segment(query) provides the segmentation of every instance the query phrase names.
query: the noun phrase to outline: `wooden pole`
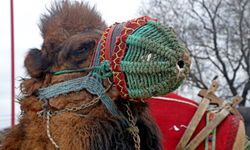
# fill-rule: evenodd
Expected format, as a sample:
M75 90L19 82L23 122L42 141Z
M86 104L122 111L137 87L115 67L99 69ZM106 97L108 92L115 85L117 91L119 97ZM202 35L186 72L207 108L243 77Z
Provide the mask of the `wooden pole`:
M11 127L13 128L15 124L15 60L14 53L15 55L14 51L15 49L14 40L14 4L13 0L10 0L10 9L11 25Z

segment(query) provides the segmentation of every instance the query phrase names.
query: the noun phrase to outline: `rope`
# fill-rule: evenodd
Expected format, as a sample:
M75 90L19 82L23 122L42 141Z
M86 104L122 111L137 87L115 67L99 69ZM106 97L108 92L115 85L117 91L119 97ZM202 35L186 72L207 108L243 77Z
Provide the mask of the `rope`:
M102 85L98 80L93 77L92 77L87 76L79 78L70 80L55 84L51 86L44 88L38 90L38 98L42 100L46 100L62 95L66 94L70 92L75 92L85 89L92 94L95 95L99 96L102 102L113 115L118 115L118 113L115 106L112 101L107 95L103 94L103 93L105 90Z
M96 70L100 70L100 71L103 75L98 74L100 73L94 72L96 77L101 78L99 79L104 79L109 77L112 76L112 73L110 69L110 63L107 59L106 61L103 61L100 66L86 67L87 68L76 69L74 70L68 69L56 72L50 72L54 75L59 75L69 73L83 72L87 71Z
M215 150L216 148L215 149L216 145L216 129L215 127L205 140L205 150ZM213 120L215 116L213 115L215 115L214 112L208 112L206 115L206 125Z
M54 75L59 75L68 73L83 72L97 69L100 69L100 67L96 66L94 67L85 68L72 70L69 69L56 72L50 72Z

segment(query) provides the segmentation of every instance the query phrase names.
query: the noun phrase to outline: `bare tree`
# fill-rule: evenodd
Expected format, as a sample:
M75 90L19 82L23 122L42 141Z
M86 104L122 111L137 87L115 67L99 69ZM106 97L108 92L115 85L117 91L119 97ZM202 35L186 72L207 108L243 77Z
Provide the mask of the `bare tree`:
M222 87L220 87L218 94L224 98L229 98L236 95L239 95L243 97L243 102L239 105L244 106L247 100L250 100L250 0L171 0L149 0L148 3L144 3L141 8L140 14L147 15L158 18L163 23L174 27L174 28L188 48L193 59L193 63L190 75L187 80L186 86L194 86L200 88L207 88L213 78L218 76L218 79L221 83Z

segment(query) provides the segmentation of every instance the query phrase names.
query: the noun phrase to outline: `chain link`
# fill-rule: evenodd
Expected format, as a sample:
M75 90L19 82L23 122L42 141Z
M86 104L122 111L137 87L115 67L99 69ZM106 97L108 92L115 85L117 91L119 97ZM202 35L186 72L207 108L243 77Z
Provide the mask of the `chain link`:
M68 112L77 112L77 111L85 109L94 105L100 100L100 97L98 97L96 98L91 101L87 103L85 103L77 107L66 108L64 109L52 112L51 111L51 116L53 116L61 113Z
M48 102L50 101L46 100L45 102L42 110L37 113L39 117L44 117L42 118L46 119L46 127L47 135L52 144L58 149L60 148L59 146L54 139L51 134L50 127L50 121L51 117L57 115L61 113L68 112L76 112L85 109L94 105L99 102L100 98L101 100L102 95L100 95L89 102L87 103L81 104L80 106L76 107L67 108L55 111L52 112L52 111L48 109ZM105 94L113 85L114 84L109 84L111 85L102 93Z
M57 143L55 141L50 132L50 118L51 116L50 111L47 111L46 116L46 127L47 135L52 144L58 149L59 149L59 147Z
M139 130L135 123L135 119L128 105L125 105L127 109L126 112L128 116L128 119L130 126L128 129L130 133L131 133L133 137L131 138L133 138L135 150L140 150L140 141Z
M94 99L87 103L85 103L77 107L66 108L61 110L53 111L53 112L49 110L47 109L49 108L44 108L42 111L38 112L38 116L45 118L46 118L46 127L47 135L52 144L58 149L59 149L59 146L54 139L51 134L50 129L50 121L51 117L57 115L61 113L68 112L77 112L77 111L85 109L94 105L101 99L101 96L99 96L95 98ZM106 89L105 92L107 91Z

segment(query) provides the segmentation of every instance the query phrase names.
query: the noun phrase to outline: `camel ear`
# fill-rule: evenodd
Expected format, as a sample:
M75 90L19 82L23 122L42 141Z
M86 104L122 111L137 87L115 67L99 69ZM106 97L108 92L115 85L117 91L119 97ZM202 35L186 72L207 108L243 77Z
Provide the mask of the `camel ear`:
M49 61L47 57L43 56L41 50L34 48L29 51L25 59L24 64L27 71L29 75L33 78L40 78L48 71L49 65Z

